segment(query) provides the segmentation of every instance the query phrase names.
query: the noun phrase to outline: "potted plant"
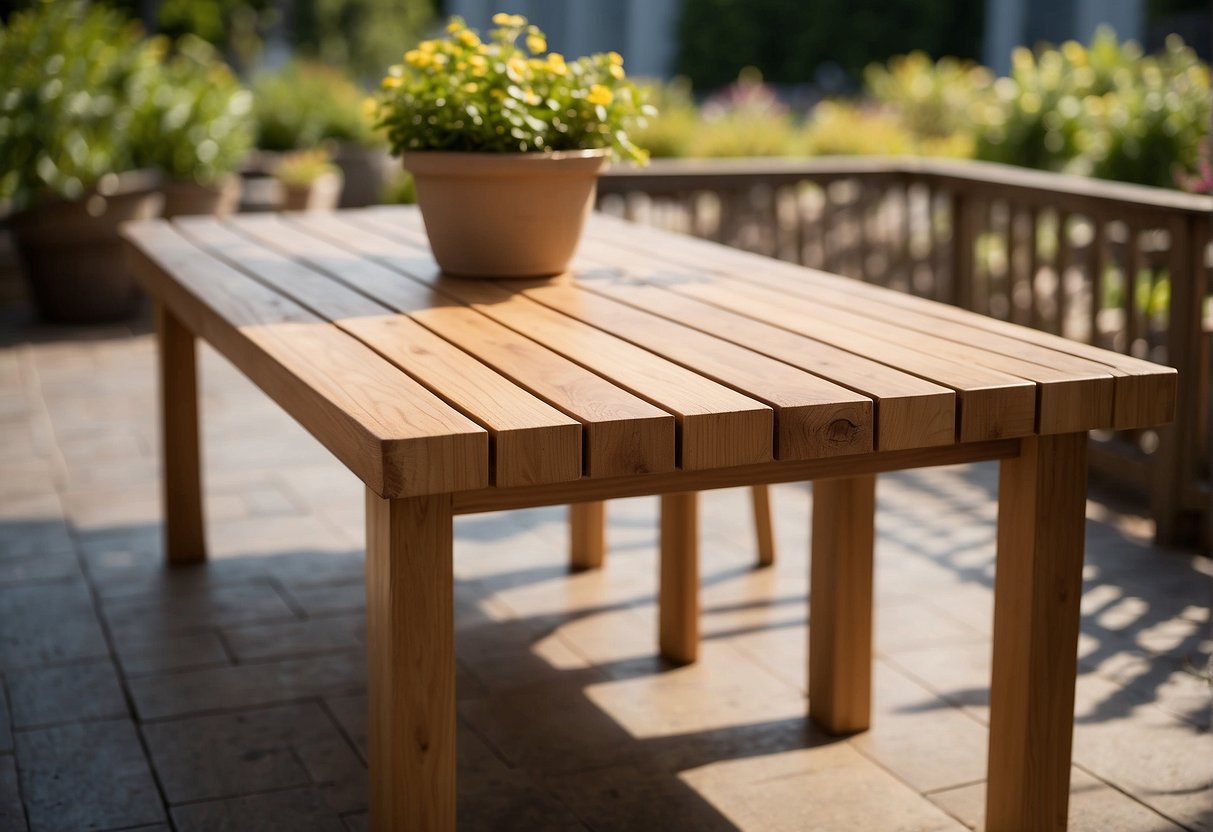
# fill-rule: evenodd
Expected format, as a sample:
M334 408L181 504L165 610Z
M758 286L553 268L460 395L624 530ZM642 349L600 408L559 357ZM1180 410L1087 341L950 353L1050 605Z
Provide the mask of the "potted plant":
M277 156L284 152L326 147L331 161L342 171L343 179L340 206L350 207L374 204L386 183L391 163L381 132L374 129L374 100L345 74L330 66L297 59L276 72L259 74L253 81L258 147L263 152L262 169L272 172L277 163Z
M342 175L340 169L333 164L327 152L322 148L308 149L282 155L275 169L275 176L282 189L281 207L286 210L310 211L331 210L337 207L342 187Z
M251 117L252 99L210 44L190 34L178 39L174 56L164 65L162 75L144 109L136 140L141 163L162 171L167 178L163 214L168 217L191 214L226 214L236 210L240 195L240 180L233 172L251 146L253 129Z
M152 93L162 54L158 44L143 40L140 30L112 10L82 2L53 2L13 14L0 30L0 201L9 201L14 212L11 222L19 254L38 312L47 321L92 322L121 318L135 310L140 295L126 267L117 227L123 221L157 215L160 209L159 177L153 172L135 170L137 162L128 138L142 105Z
M631 141L627 131L655 112L625 73L618 53L598 54L567 62L561 54L548 52L545 35L520 15L497 14L487 43L457 16L448 23L446 37L422 42L383 78L378 118L391 147L414 177L418 202L434 254L443 271L463 276L526 277L558 274L566 269L593 203L597 176L610 156L643 163L648 155Z

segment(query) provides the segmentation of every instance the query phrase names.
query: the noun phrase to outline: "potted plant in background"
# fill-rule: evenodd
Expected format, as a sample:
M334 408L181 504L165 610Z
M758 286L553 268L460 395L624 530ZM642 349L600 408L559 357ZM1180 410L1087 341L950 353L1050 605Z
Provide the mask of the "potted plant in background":
M414 177L418 202L434 254L443 271L464 276L527 277L560 274L568 265L593 202L597 176L610 156L643 163L648 155L631 140L628 131L654 113L635 84L626 79L622 58L616 53L598 54L567 62L561 54L548 52L545 35L520 15L497 14L487 43L455 16L447 26L447 37L422 42L383 78L378 122L386 131L389 145Z
M190 214L224 215L237 209L240 195L240 179L233 173L251 146L253 134L251 93L244 89L210 44L190 34L178 39L174 55L163 68L161 81L157 83L141 118L136 140L140 162L163 172L167 178L163 212L166 217Z
M95 322L122 318L135 310L140 296L125 264L117 228L122 221L155 216L161 209L160 178L155 172L135 170L138 162L128 139L140 112L155 90L164 44L143 40L140 29L110 9L81 2L53 2L15 13L0 31L0 169L0 198L9 202L14 213L10 222L34 301L43 320L62 322Z
M279 159L274 172L275 177L282 187L281 207L286 210L301 211L333 210L337 205L342 188L342 171L332 162L325 148L314 148L309 150L302 150L282 155Z
M386 183L391 164L381 133L374 129L374 101L346 75L330 66L297 59L277 71L258 75L252 83L257 130L256 145L261 152L259 169L262 174L273 174L281 153L325 147L331 162L341 170L344 182L340 204L347 207L366 205L376 202Z

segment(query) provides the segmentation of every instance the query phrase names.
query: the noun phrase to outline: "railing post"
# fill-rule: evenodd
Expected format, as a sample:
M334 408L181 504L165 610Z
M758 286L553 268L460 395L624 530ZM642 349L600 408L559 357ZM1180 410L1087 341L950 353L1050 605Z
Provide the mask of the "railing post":
M1205 282L1204 250L1208 237L1207 218L1190 214L1177 216L1169 225L1170 241L1168 265L1171 288L1166 339L1167 362L1179 372L1175 421L1159 430L1159 444L1155 457L1151 495L1151 511L1156 523L1156 541L1165 545L1178 545L1191 542L1197 533L1196 523L1199 519L1185 504L1187 495L1195 486L1199 452L1199 416L1207 382L1202 376L1202 317Z
M952 237L951 242L951 281L949 301L952 305L971 310L973 302L974 248L976 232L976 221L973 215L973 205L967 195L957 190L953 190L950 195Z

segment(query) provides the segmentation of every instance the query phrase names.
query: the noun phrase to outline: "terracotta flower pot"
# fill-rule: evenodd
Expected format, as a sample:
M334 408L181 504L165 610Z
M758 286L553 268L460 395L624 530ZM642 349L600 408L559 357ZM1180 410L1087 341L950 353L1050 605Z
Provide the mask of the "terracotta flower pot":
M593 206L598 174L607 163L607 149L542 153L513 153L410 152L403 154L403 165L415 178L418 203L435 258L447 274L474 277L515 278L550 276L565 271L574 253L586 219Z
M163 216L167 218L190 215L210 215L224 217L234 212L238 207L241 196L241 178L233 174L224 177L212 184L203 184L192 181L169 181L164 188Z
M118 228L122 222L159 216L163 201L160 176L151 172L135 171L106 177L79 201L49 200L12 218L12 227L35 305L43 321L62 323L97 323L122 319L136 312L142 295L128 269Z
M328 211L337 208L342 189L343 179L340 171L331 171L322 174L311 182L304 184L289 183L283 182L281 208L287 211Z

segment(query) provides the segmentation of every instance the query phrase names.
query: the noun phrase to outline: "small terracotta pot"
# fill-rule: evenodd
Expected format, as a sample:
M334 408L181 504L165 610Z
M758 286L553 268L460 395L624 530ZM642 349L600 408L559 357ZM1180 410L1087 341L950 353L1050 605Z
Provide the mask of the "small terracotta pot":
M565 271L574 253L586 219L593 207L598 174L607 163L607 149L540 153L513 153L411 152L403 154L403 165L415 178L418 203L435 258L446 274L472 277L515 278L550 276Z
M343 185L343 179L340 171L330 171L321 174L311 182L305 184L281 183L281 209L288 211L330 211L337 208Z
M241 197L241 178L232 173L211 184L203 184L188 180L169 181L164 188L163 216L167 218L192 215L212 215L225 218L238 208Z

